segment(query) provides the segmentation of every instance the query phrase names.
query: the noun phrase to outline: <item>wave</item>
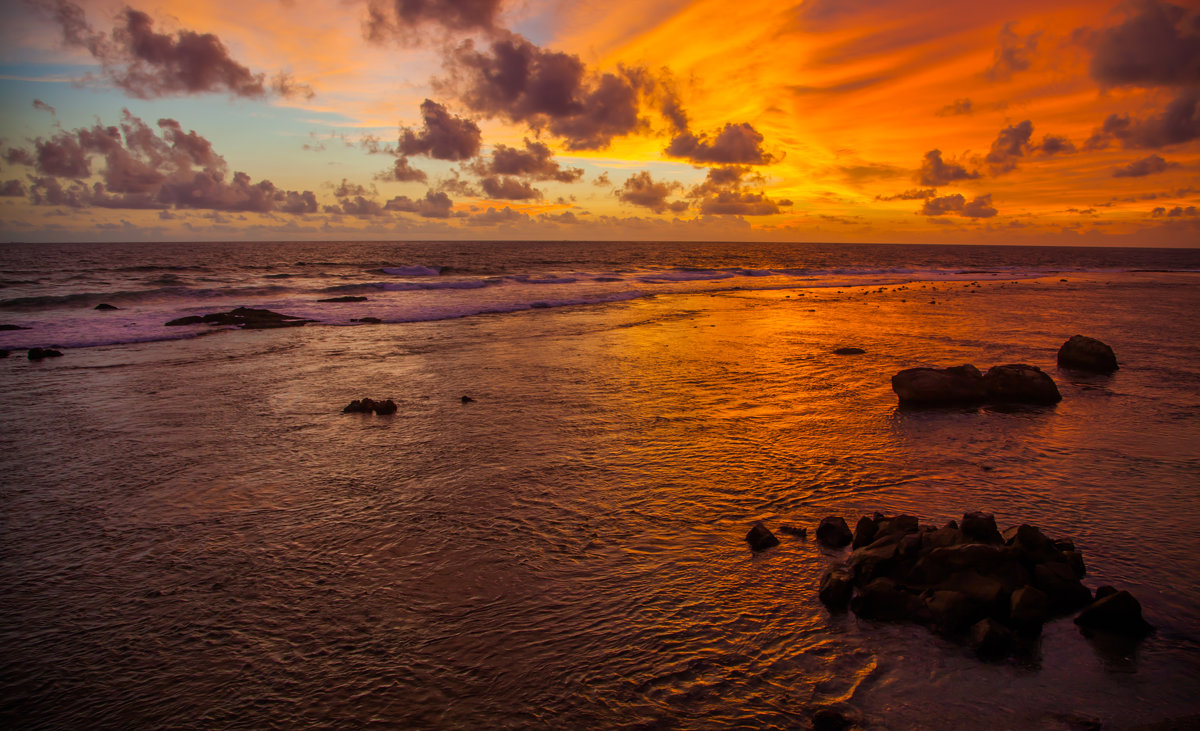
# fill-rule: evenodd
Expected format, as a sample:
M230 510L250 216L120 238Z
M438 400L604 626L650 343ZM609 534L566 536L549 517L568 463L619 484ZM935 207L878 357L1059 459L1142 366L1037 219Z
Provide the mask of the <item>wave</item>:
M383 267L379 270L386 274L398 276L410 277L437 276L443 272L442 267L430 267L418 265L411 265L409 266Z
M62 295L47 295L20 297L0 300L0 308L13 309L36 309L66 307L87 307L104 302L120 302L131 303L170 300L211 299L226 297L260 297L274 295L292 290L286 287L275 286L198 288L172 286L143 290L134 290L74 293Z
M456 289L480 289L497 283L501 280L470 280L423 282L378 282L358 283L328 286L318 290L324 293L366 293L384 291L393 292Z

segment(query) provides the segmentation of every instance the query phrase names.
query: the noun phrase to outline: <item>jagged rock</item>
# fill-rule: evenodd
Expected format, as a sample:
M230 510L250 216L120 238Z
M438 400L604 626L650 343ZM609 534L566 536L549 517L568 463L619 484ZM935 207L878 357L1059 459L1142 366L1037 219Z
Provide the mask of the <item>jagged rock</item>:
M45 358L60 357L64 354L59 351L54 349L37 347L28 349L27 354L27 358L32 361L41 360Z
M975 607L985 614L990 613L1007 603L1009 596L1002 581L994 576L986 576L974 570L968 570L954 574L937 587L942 590L954 591L961 594Z
M852 543L852 548L856 549L868 545L874 541L877 530L877 523L873 518L864 515L858 522L854 531Z
M753 551L761 551L779 544L779 541L772 532L768 529L763 521L757 521L752 526L745 538Z
M961 525L961 530L966 540L988 544L1003 544L1004 540L997 528L993 514L979 511L964 514Z
M106 303L100 303L93 308L94 310L103 311L113 311L121 309L114 306Z
M1142 637L1152 632L1155 628L1144 620L1139 602L1127 591L1122 590L1109 594L1086 607L1075 619L1075 623L1087 630L1098 630L1133 637Z
M368 298L364 296L340 296L329 298L319 299L316 301L323 303L342 303L361 302L368 301Z
M357 399L352 401L343 409L343 413L370 413L373 411L375 402L369 398L365 398L360 400Z
M1099 373L1109 373L1118 370L1117 360L1111 347L1098 340L1080 335L1074 335L1060 347L1057 356L1058 367L1063 367Z
M836 549L850 544L854 537L844 519L838 516L829 516L821 520L816 532L816 539L825 545Z
M828 568L820 578L818 596L820 601L833 611L842 611L846 609L852 597L854 586L854 575L846 566L839 564Z
M979 656L988 659L1001 659L1011 654L1014 648L1015 637L1011 631L995 620L989 617L981 620L972 626L970 635L971 647Z
M373 403L373 411L378 415L390 415L396 413L398 407L392 399L387 399L381 402L377 401Z
M1024 403L1048 405L1061 401L1062 397L1052 378L1035 366L1020 364L1010 364L991 367L983 377L983 385L988 401L1002 403Z
M1060 554L1065 557L1068 565L1071 567L1077 578L1081 579L1087 576L1086 567L1083 558L1082 552L1076 551L1065 552L1065 551Z
M948 405L969 405L983 402L986 396L981 373L971 364L941 369L929 368L912 368L903 370L892 377L892 385L901 405L923 406Z
M1010 599L1009 614L1010 620L1015 626L1025 629L1040 628L1050 617L1050 609L1049 598L1044 592L1033 586L1026 585L1013 592Z
M875 540L885 536L901 536L917 532L919 528L919 520L916 516L906 515L884 517L877 514L875 518L876 524Z
M1106 597L1117 593L1117 590L1113 587L1109 585L1105 585L1098 587L1095 593L1094 601L1098 601Z
M187 316L175 319L165 323L166 326L184 326L204 323L203 317L199 316Z
M866 351L860 348L854 347L841 347L834 350L833 353L837 355L858 355L865 354Z

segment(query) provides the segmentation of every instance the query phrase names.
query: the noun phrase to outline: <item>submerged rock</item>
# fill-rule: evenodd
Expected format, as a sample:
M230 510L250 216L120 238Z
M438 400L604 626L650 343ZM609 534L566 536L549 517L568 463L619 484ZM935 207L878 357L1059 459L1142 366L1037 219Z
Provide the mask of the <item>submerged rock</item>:
M1020 364L1010 364L991 367L983 377L983 385L989 402L1010 403L1053 404L1061 401L1062 397L1052 378L1035 366Z
M1057 356L1058 366L1097 373L1111 373L1119 369L1114 352L1110 346L1096 339L1080 335L1074 335L1060 347Z
M807 537L807 528L789 524L782 524L779 528L780 532L799 538L806 539Z
M368 316L368 317L359 318L349 320L352 322L356 322L366 324L379 324L383 322L380 318Z
M853 347L841 347L834 350L833 353L837 355L860 355L867 353L864 349Z
M0 331L5 331L28 330L32 328L20 326L13 324L3 323L5 324L0 324Z
M0 350L0 358L6 358L10 355L8 350Z
M829 547L838 548L848 545L853 541L853 535L843 518L836 516L831 516L822 519L816 531L816 537L818 541Z
M361 302L368 301L368 298L364 296L340 296L329 298L319 299L316 301L323 303L342 303Z
M463 395L460 400L462 404L472 403L476 400L471 397L466 395Z
M342 409L342 413L374 413L378 415L390 415L396 413L398 407L393 400L389 399L378 401L368 398L364 398L360 400L356 399Z
M100 303L93 308L94 310L103 311L113 311L121 309L114 306L106 303Z
M225 313L212 313L201 316L189 316L168 321L166 326L180 326L200 324L207 324L211 326L236 326L242 329L265 329L302 326L313 321L264 309L240 307Z
M761 551L779 544L779 540L774 535L766 526L763 521L756 521L744 538L749 544L751 549L755 551Z
M37 347L28 349L27 354L27 358L32 361L39 360L46 358L60 357L64 354L59 351L54 349Z
M1074 621L1081 627L1087 630L1098 630L1138 638L1142 637L1154 631L1153 627L1143 619L1140 603L1127 591L1121 590L1106 594L1103 598L1099 598L1081 611Z
M986 395L982 374L973 365L967 364L942 369L922 367L902 370L892 377L892 387L902 405L968 405L982 403Z

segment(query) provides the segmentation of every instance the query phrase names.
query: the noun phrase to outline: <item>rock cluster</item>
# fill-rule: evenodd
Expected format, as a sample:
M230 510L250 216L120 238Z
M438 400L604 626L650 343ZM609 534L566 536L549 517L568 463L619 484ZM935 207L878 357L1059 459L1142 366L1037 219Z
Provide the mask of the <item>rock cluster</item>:
M1061 346L1057 354L1057 364L1061 367L1098 373L1111 373L1119 369L1114 352L1110 346L1098 340L1080 335L1074 335Z
M850 609L864 619L917 622L947 635L965 637L980 656L998 658L1014 653L1022 642L1037 638L1045 621L1085 608L1076 620L1082 627L1140 637L1150 631L1137 602L1129 593L1103 588L1095 598L1081 582L1086 572L1082 556L1069 539L1052 539L1032 525L1020 525L1000 533L991 514L975 512L939 528L920 525L914 516L863 516L849 542L854 548L845 561L829 567L820 578L818 597L832 612ZM822 520L837 544L846 539L839 528L847 524L837 517Z
M374 413L378 415L388 415L396 413L397 407L393 400L389 399L378 401L368 398L352 400L342 411L342 413Z
M187 316L164 323L168 326L180 326L202 324L213 326L237 326L243 329L265 329L301 326L313 321L264 309L240 307L225 313L212 313L201 316Z
M985 403L1020 403L1046 405L1057 403L1062 398L1054 381L1036 366L1021 364L998 365L991 368L984 374L971 364L940 369L922 367L902 370L892 377L892 386L902 405L915 406L974 405Z

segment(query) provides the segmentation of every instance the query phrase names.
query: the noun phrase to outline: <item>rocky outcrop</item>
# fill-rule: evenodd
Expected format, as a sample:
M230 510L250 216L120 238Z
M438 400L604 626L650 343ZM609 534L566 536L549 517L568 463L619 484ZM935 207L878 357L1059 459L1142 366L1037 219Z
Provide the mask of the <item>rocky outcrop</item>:
M240 307L225 313L212 313L200 316L189 316L169 321L164 325L171 326L180 326L204 324L211 326L236 326L242 329L268 329L300 326L314 321L261 309Z
M844 519L840 517L832 516L822 519L817 527L816 536L817 540L827 547L839 548L850 544L854 537Z
M902 370L892 377L892 386L902 406L970 406L989 403L1055 404L1062 398L1052 378L1036 367L1024 364L996 365L983 374L971 364L945 368L914 368Z
M27 359L33 361L41 360L45 358L62 357L63 353L55 349L35 347L27 350Z
M364 398L360 400L356 399L342 409L342 413L374 413L378 415L390 415L396 413L397 407L393 400L389 399L378 401L368 398Z
M779 540L775 536L767 527L763 521L757 521L752 526L745 538L753 551L761 551L779 544Z
M1119 369L1115 354L1110 346L1096 339L1080 335L1074 335L1060 347L1057 356L1057 362L1059 367L1098 373L1111 373Z

